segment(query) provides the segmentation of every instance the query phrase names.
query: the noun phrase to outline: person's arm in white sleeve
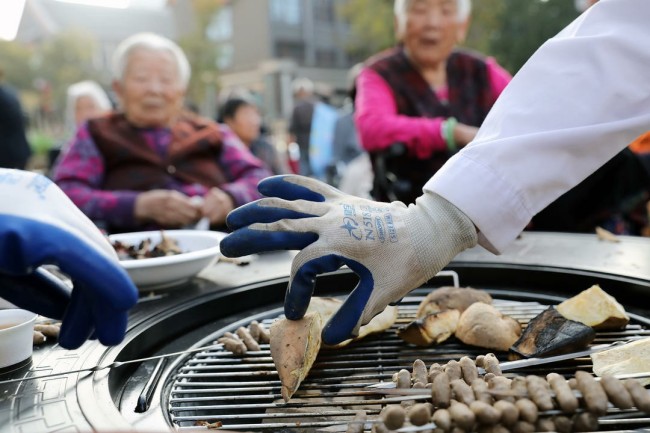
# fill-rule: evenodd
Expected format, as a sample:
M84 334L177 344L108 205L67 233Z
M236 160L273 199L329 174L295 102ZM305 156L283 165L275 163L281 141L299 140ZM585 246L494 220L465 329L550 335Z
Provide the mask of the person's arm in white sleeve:
M650 0L602 0L582 15L555 37L546 42L528 61L501 95L483 124L474 141L448 162L425 186L425 191L435 192L455 205L467 215L479 229L479 244L497 253L519 234L534 215L601 166L642 133L650 129L650 28L647 21L650 16Z

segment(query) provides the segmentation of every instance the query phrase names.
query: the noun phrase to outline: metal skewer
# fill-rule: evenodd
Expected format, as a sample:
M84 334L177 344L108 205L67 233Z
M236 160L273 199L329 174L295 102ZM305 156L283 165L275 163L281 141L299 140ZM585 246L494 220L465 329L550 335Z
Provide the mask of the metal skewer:
M104 365L98 365L91 367L47 374L37 375L5 380L0 381L0 385L19 382L35 380L39 379L59 376L76 373L89 372L94 372L106 369L121 367L121 366L136 363L140 363L148 361L177 356L189 353L198 352L205 350L218 349L224 346L221 344L215 344L197 348L189 349L177 352L170 353L148 357L123 361L117 361ZM31 370L26 373L38 373L39 370Z

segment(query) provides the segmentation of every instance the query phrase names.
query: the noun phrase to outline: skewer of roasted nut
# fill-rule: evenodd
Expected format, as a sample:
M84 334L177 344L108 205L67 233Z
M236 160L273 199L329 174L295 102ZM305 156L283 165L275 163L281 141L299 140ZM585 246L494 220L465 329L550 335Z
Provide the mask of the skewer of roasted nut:
M530 375L525 377L519 376L512 379L496 374L501 372L495 357L485 356L477 358L477 363L487 367L489 361L492 371L482 377L473 375L466 359L444 365L432 364L427 373L425 364L418 359L413 365L413 372L404 369L393 375L399 389L431 387L431 403L415 403L416 399L425 399L427 394L411 400L410 408L405 409L404 405L388 405L379 417L388 421L387 429L394 430L401 428L407 420L413 425L429 427L428 423L438 431L464 431L499 432L556 431L560 432L591 431L598 429L598 417L606 414L608 407L616 407L623 410L634 408L650 414L650 392L634 379L623 381L611 376L604 376L597 381L591 374L580 370L569 380L556 373L549 373L546 378ZM424 416L429 416L429 421L425 424ZM465 381L474 377L469 384ZM423 385L425 375L427 383Z
M225 350L229 351L238 356L242 356L249 351L257 351L261 350L260 344L269 344L270 340L270 331L256 321L252 321L248 327L239 327L234 334L226 331L223 336L217 340L217 342L223 344Z

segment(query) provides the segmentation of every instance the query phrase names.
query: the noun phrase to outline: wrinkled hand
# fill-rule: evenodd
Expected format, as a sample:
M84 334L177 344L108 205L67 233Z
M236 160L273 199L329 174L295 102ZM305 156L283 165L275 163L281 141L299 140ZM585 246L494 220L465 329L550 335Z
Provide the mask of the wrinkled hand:
M436 194L426 193L414 205L406 206L400 202L380 203L348 195L322 182L302 176L273 176L260 182L259 191L268 197L238 208L229 214L226 224L235 231L220 242L223 255L234 257L265 251L289 249L302 249L293 260L289 285L285 300L285 316L295 321L305 314L314 289L315 278L318 274L334 271L345 264L360 277L360 281L341 307L324 327L323 339L326 344L336 344L358 333L359 327L367 323L390 303L398 301L410 291L431 278L461 251L476 244L477 236L473 223L453 205Z
M0 296L20 307L51 318L63 320L59 342L65 348L76 348L93 335L106 345L113 345L122 341L127 327L127 312L137 302L138 294L136 288L120 265L112 246L95 226L68 198L57 186L44 176L17 170L0 169ZM38 267L44 264L55 264L74 282L72 292L59 280Z
M201 207L195 204L190 197L183 194L177 191L169 190L152 190L138 194L134 207L134 213L137 220L148 222L154 222L163 227L169 228L186 226L197 222L201 216Z
M459 123L454 127L454 139L460 149L465 146L473 140L478 132L478 128L473 126Z
M211 225L223 225L229 212L233 210L235 206L232 197L222 190L216 187L212 187L204 197L204 202L202 206L202 215L208 217Z

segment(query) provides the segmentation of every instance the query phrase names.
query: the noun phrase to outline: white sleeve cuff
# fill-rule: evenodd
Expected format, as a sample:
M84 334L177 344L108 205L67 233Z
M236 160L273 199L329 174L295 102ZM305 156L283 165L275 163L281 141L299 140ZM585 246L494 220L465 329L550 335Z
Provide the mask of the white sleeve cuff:
M518 236L532 218L533 214L525 204L523 197L519 194L516 188L488 167L466 156L461 152L448 161L425 185L424 190L436 193L453 204L469 217L479 230L479 244L488 250L497 254Z

